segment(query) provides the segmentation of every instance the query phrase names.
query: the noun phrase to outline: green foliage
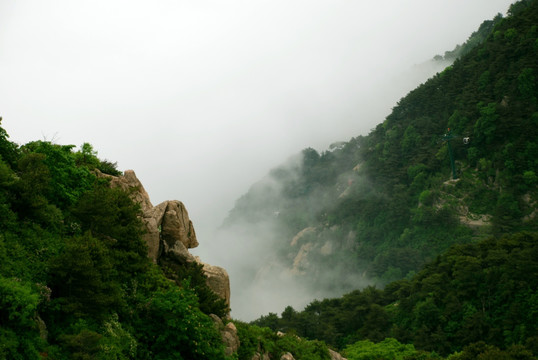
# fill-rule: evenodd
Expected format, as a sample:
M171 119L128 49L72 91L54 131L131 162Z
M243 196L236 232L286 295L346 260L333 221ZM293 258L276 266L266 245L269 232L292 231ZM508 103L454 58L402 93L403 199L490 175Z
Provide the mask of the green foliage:
M69 355L69 358L78 360L95 359L100 357L101 350L99 344L102 337L99 333L83 327L80 331L75 334L65 334L60 336L59 339L63 347Z
M64 209L74 203L86 189L90 187L94 177L90 172L88 168L83 166L76 166L75 156L72 150L74 146L70 145L58 145L43 141L37 141L26 144L21 148L24 154L41 154L42 163L50 174L49 187L46 194L49 201L58 207Z
M500 16L482 24L478 32L470 37L465 50L450 55L455 62L440 74L434 76L402 98L383 122L367 135L340 142L321 153L311 148L305 149L298 157L270 172L266 180L255 186L237 202L226 223L231 226L247 223L254 230L245 237L255 237L264 232L267 222L277 229L269 239L290 268L300 246L289 246L291 239L307 228L316 229L300 245L308 243L311 250L308 255L309 268L304 269L303 283L318 291L333 291L333 278L348 279L350 274L367 277L373 283L381 285L413 272L456 243L467 243L502 233L538 229L533 212L538 196L534 174L538 174L537 56L538 8L536 1L524 1L513 5L507 19ZM448 148L439 141L448 127L454 137L451 144L457 181L452 182ZM327 244L331 245L331 255L321 256L320 251ZM330 272L331 280L323 278ZM407 256L413 260L401 261Z
M30 284L24 282L19 279L11 279L0 276L0 358L5 359L28 359L37 358L39 350L42 348L44 341L40 338L36 320L37 310L40 300L40 296Z
M97 157L98 153L94 150L92 145L88 143L83 143L79 151L74 154L75 158L75 161L78 166L82 166L86 167L91 170L97 169L103 173L115 176L118 176L122 174L121 171L117 170L117 163L112 163L107 160L101 160Z
M178 285L189 288L196 293L199 303L200 310L207 315L214 314L220 317L225 317L229 312L229 307L226 303L226 301L214 293L207 284L207 277L203 271L203 265L195 262L187 262L182 264L172 261L167 261L161 258L161 265L168 269L167 276L175 280Z
M132 201L127 193L117 188L111 188L101 182L96 182L91 190L86 192L72 208L72 213L77 221L73 222L74 228L79 228L83 232L89 232L103 241L108 243L114 261L117 265L118 275L125 280L129 279L133 275L146 270L147 266L147 246L142 238L142 224L138 216L140 212L140 206Z
M139 309L139 315L136 325L140 332L136 334L141 348L138 353L138 359L224 359L224 351L220 336L210 318L199 310L196 297L192 291L175 287L170 288L155 292L144 306Z
M103 359L117 360L124 359L131 359L136 357L137 343L134 335L128 332L116 318L114 318L104 323L104 336L100 343L104 354Z
M449 360L472 360L477 359L484 360L488 359L503 360L531 360L536 358L531 351L520 345L514 345L505 350L501 350L495 346L489 345L483 342L478 342L466 346L463 351L454 355L449 357Z
M452 51L446 51L443 56L438 55L434 57L434 60L448 60L452 61L471 52L474 48L483 43L484 43L495 27L502 19L502 15L498 13L493 20L487 20L482 23L477 31L472 33L471 35L465 43L461 45L457 45Z
M536 85L536 79L534 75L534 69L530 68L524 68L518 77L518 89L522 97L530 99L534 104L536 101L536 92L537 94Z
M412 344L402 344L393 338L387 338L379 343L374 343L368 340L359 341L346 347L344 354L349 360L368 360L372 359L395 360L404 360L418 353Z
M234 321L236 326L241 345L238 351L238 360L251 360L256 353L260 355L266 354L271 358L279 358L284 354L289 352L296 360L329 360L330 358L327 346L322 342L316 340L312 341L300 338L293 333L276 335L274 331L266 327L261 327L254 325L249 325L239 321Z
M166 277L162 269L148 260L146 244L143 240L139 206L132 201L129 193L109 187L108 181L95 177L94 170L118 175L115 164L99 160L91 145L85 143L79 152L72 152L73 146L64 146L42 141L31 142L21 147L7 141L8 135L0 127L0 251L0 359L30 359L51 358L60 360L75 359L225 359L222 340L212 321L201 309L223 315L228 308L207 287L200 266L176 273L177 286Z
M260 327L255 325L251 325L238 321L233 321L237 329L241 345L238 351L238 360L250 360L257 352L262 353L274 353L276 349L277 336L274 331L266 327Z
M5 130L0 126L0 161L1 160L5 161L8 165L12 167L15 165L19 150L16 144L8 140L9 136ZM2 118L0 116L0 125L1 125Z
M330 357L327 346L322 342L314 340L310 341L299 338L293 334L285 334L277 339L276 345L280 350L281 354L289 352L293 355L294 359L301 360L329 360Z
M487 104L489 105L478 104L479 110L481 116L477 121L474 127L474 137L477 139L478 143L484 142L486 144L491 144L494 138L496 129L496 124L498 116L496 113L496 104L494 103Z
M370 287L360 291L354 291L339 298L311 302L301 313L287 307L280 318L274 314L262 317L253 323L259 326L270 326L274 329L284 328L303 337L322 340L340 349L345 348L348 358L363 358L361 354L379 353L381 357L391 359L416 349L428 352L435 352L444 356L460 351L465 346L484 340L490 347L508 351L516 345L526 345L521 352L526 353L532 350L531 344L538 335L538 277L531 275L538 272L538 233L519 233L498 238L491 237L475 244L455 245L427 265L419 272L408 280L401 280L387 284L383 290ZM396 340L382 340L391 337L406 345L397 344ZM416 353L415 357L435 355ZM397 352L393 349L398 346L402 346Z
M51 259L50 282L54 297L54 301L60 306L61 311L72 315L76 318L83 317L94 317L103 320L109 316L110 312L118 309L122 300L120 284L117 279L117 270L110 253L110 248L102 241L88 234L67 239L64 250L55 258Z
M385 286L384 290L372 287L354 291L338 299L313 300L302 312L288 306L280 317L270 313L254 323L287 332L282 338L268 329L236 322L241 342L238 359L250 359L257 352L278 358L290 350L296 359L328 359L327 349L323 341L339 349L348 347L351 357L378 350L377 357L419 359L437 358L432 351L458 359L478 358L525 359L538 355L537 233L515 233L523 229L538 231L534 215L538 180L537 37L538 1L526 0L511 5L508 18L484 22L462 47L444 57L458 58L454 63L400 100L389 116L366 136L358 136L320 153L310 148L276 170L238 201L227 222L271 220L277 229L278 251L291 260L289 242L298 232L308 227L316 230L308 238L315 248L330 242L332 254L310 258L317 268L309 274L312 287L331 289L336 278L359 274ZM110 188L107 182L94 176L97 171L119 176L115 163L99 159L93 147L85 142L77 152L73 146L35 140L21 147L9 141L7 133L0 126L0 359L225 359L221 338L207 313L223 314L228 309L208 290L200 267L193 265L170 267L166 273L147 260L138 208L125 192ZM461 137L471 137L468 144L455 140L452 144L459 180L451 183L446 150L437 140L448 126ZM322 281L331 272L331 282Z

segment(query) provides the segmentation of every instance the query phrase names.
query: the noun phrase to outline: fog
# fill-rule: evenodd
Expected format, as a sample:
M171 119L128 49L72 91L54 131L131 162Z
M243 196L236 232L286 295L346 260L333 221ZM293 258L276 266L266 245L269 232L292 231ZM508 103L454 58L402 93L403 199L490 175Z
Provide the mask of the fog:
M446 64L431 65L427 60L464 42L481 22L507 10L511 0L469 0L353 1L345 0L293 1L137 0L51 1L29 0L0 0L0 115L11 140L20 144L39 139L80 146L83 142L90 142L102 158L117 162L121 170L134 169L155 204L168 199L176 199L184 202L194 223L200 244L196 252L204 261L226 267L231 275L233 316L244 318L279 310L274 299L260 291L258 298L248 299L242 289L241 261L249 256L249 250L228 241L225 248L215 232L237 199L272 168L307 146L323 151L331 143L367 133L387 115L399 99ZM305 300L296 301L293 291L273 290L270 284L259 281L259 285L286 303L301 306ZM254 240L251 247L258 254L261 244Z

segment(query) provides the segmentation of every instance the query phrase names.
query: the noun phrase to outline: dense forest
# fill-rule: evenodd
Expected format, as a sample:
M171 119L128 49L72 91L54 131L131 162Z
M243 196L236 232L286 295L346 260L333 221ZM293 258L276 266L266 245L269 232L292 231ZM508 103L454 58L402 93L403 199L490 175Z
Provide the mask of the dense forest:
M96 176L96 172L119 175L114 163L99 160L90 144L85 144L76 152L74 146L58 145L43 140L19 146L9 141L7 133L0 128L0 303L0 359L191 359L224 358L223 345L210 317L201 311L196 280L179 286L166 278L162 270L148 259L146 245L141 238L142 228L138 214L140 209L123 190L110 188L107 180ZM181 352L171 356L180 347Z
M452 64L401 99L387 118L367 135L336 143L322 153L310 148L273 171L237 201L223 226L232 227L238 224L250 224L253 236L269 222L276 232L271 240L280 252L279 259L290 259L286 265L315 288L334 286L333 274L347 282L350 273L359 275L373 283L381 285L400 278L413 276L421 267L454 244L470 243L489 236L524 230L537 231L536 211L538 172L538 121L537 14L534 0L513 4L506 19L496 19L497 26L489 27L490 36Z
M498 17L480 27L481 40L465 43L472 44L453 64L418 87L401 99L387 118L367 135L332 144L330 149L321 153L311 148L274 170L237 201L224 226L228 228L240 223L263 224L269 219L278 233L272 240L286 266L298 277L314 289L327 288L362 277L375 286L353 291L339 298L312 301L302 312L289 306L279 315L270 312L252 324L295 333L306 338L323 340L352 359L395 358L394 349L398 348L410 358L437 358L450 355L455 358L530 358L537 355L536 275L538 136L538 1L521 1L510 6L507 18Z
M330 348L340 351L349 359L535 359L538 355L538 225L536 207L538 199L538 0L524 0L511 5L507 17L485 22L463 47L444 55L457 57L453 64L402 98L388 117L367 135L336 143L322 153L309 148L272 172L240 199L226 221L225 227L262 224L271 221L277 254L307 285L329 289L342 282L352 287L356 278L367 279L371 285L339 297L313 301L301 312L289 306L279 315L271 313L249 323L234 321L241 344L236 352L228 356L215 318L225 318L229 309L208 288L200 265L182 264L167 268L148 260L139 207L125 190L111 187L108 179L98 174L122 175L115 163L101 159L89 143L77 147L39 140L22 145L10 141L7 132L0 126L0 359L262 359L279 359L288 352L297 360L331 359Z
M128 191L110 186L110 179L99 174L121 175L115 164L98 158L91 145L86 143L77 150L71 145L60 145L45 141L36 141L20 146L10 141L6 130L0 129L0 359L180 359L237 359L238 353L227 356L216 317L227 318L228 310L225 302L209 289L201 265L195 263L155 264L149 260L146 243L142 239L143 228L140 216L140 204L133 202ZM256 339L263 339L266 352L278 357L293 348L296 354L304 354L304 359L328 359L328 348L324 343L303 340L290 336L278 337L271 332L263 331ZM258 348L245 341L240 354L254 353ZM248 338L248 324L238 324L241 336Z
M407 343L409 359L422 358L438 358L456 353L451 359L476 358L470 355L472 351L487 352L490 359L531 359L538 351L538 240L537 233L520 233L499 238L492 237L475 244L456 245L427 265L410 280L404 279L390 283L382 290L375 287L369 287L351 292L340 298L313 301L302 311L298 312L288 306L280 316L270 314L253 321L255 325L285 332L292 332L304 337L322 340L333 347L344 350L344 354L353 359L368 359L372 357L360 357L362 352L374 351L384 352Z

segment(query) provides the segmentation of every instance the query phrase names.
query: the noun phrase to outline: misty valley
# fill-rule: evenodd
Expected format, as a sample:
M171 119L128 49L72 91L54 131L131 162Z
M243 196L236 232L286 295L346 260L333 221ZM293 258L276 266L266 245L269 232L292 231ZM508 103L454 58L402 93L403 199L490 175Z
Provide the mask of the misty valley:
M448 66L402 97L369 134L349 134L348 141L336 141L322 152L310 147L283 160L239 197L210 242L196 234L196 224L179 198L154 204L134 170L119 170L116 162L101 158L92 144L66 145L40 139L21 145L11 141L8 132L0 126L0 359L84 359L361 360L376 359L397 360L538 359L538 0L521 0L510 6L507 15L484 21L464 43L433 59ZM191 250L200 247L219 255L220 263L211 264Z

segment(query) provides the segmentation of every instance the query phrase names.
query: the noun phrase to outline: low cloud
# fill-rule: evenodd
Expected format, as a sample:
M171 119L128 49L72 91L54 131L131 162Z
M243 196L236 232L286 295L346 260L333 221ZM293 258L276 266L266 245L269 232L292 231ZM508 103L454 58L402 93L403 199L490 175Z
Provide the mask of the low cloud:
M155 203L175 198L184 202L196 227L204 260L226 256L238 261L226 261L229 273L247 276L234 268L241 260L218 246L224 242L216 230L238 197L284 159L308 146L323 151L333 142L364 134L381 122L398 100L445 65L437 63L432 67L414 66L465 41L481 22L507 10L512 0L441 1L422 0L411 3L394 0L382 2L338 1L201 1L97 0L93 2L19 0L0 2L0 106L3 126L15 142L22 143L43 138L66 144L91 143L102 157L118 163L120 169L134 169Z

